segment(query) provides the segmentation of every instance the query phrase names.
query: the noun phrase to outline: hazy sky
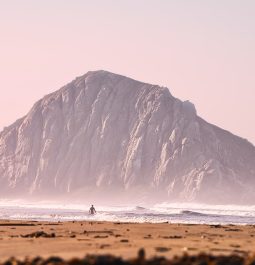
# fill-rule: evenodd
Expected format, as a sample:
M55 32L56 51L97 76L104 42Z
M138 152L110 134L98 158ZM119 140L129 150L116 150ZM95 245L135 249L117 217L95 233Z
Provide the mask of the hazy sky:
M173 95L183 100L189 99L195 104L199 115L208 121L247 139L255 144L255 0L249 0L57 0L0 0L0 128L9 125L18 118L26 114L36 100L90 70L104 69L150 83L168 86Z

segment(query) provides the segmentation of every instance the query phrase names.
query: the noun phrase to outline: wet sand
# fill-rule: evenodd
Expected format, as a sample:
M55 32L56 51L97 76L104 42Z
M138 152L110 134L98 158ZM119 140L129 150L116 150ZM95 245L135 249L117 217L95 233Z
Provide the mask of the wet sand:
M15 257L21 259L28 257L32 258L38 256L46 258L52 256L58 256L67 259L77 257L81 258L88 254L112 254L126 259L136 257L139 249L144 248L147 258L158 256L163 256L170 258L176 255L205 253L217 255L227 255L231 254L246 255L251 255L255 250L255 226L240 226L226 225L222 226L198 225L172 224L166 223L158 224L142 223L144 224L128 223L96 222L59 222L55 223L28 221L2 221L0 223L0 261L4 261L11 257Z

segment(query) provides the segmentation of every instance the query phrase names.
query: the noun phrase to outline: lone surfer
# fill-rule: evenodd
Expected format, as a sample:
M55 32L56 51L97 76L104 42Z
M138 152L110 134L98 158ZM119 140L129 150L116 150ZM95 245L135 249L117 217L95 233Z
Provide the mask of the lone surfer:
M96 211L93 205L90 207L89 214L93 215L96 214Z

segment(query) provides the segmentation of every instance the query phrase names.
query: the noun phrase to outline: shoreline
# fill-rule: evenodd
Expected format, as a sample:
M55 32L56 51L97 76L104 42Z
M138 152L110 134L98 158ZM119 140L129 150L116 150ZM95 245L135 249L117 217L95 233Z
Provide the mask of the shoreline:
M174 222L168 221L157 222L143 221L128 221L118 220L114 221L96 220L83 219L83 220L77 219L79 220L74 220L70 219L66 220L61 219L57 220L43 219L44 220L36 219L15 219L17 218L11 219L1 219L0 217L0 225L1 227L1 223L6 222L21 223L25 222L40 223L50 223L54 224L59 223L69 223L73 222L86 223L112 223L116 224L117 223L129 225L127 224L138 224L142 225L143 224L160 225L164 224L175 225L191 226L195 225L200 226L206 226L210 227L217 226L223 226L221 227L228 226L239 226L237 227L254 226L255 228L255 218L254 220L254 224L248 223L221 223L217 222L211 223L206 223L186 222L178 222L172 221Z
M82 258L88 254L97 255L102 255L109 254L120 257L124 259L136 258L138 250L142 248L145 250L147 259L156 256L163 256L169 259L174 257L175 255L182 256L183 254L196 255L202 252L207 254L220 255L225 255L236 254L244 256L253 254L255 245L254 241L255 233L255 225L216 225L194 224L147 223L131 223L96 221L62 221L54 222L29 220L25 221L11 220L0 220L0 261L2 262L12 257L23 259L27 257L32 258L38 256L45 258L52 256L58 256L65 259L78 258Z

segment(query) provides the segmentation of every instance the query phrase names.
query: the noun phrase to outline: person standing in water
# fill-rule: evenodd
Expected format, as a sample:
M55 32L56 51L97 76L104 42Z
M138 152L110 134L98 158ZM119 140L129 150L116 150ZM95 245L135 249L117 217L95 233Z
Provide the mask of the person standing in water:
M97 212L96 211L93 205L90 207L89 214L93 215Z

